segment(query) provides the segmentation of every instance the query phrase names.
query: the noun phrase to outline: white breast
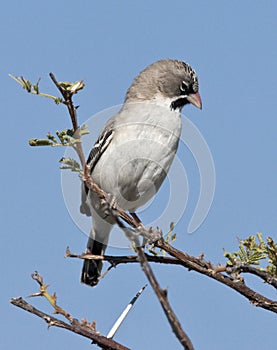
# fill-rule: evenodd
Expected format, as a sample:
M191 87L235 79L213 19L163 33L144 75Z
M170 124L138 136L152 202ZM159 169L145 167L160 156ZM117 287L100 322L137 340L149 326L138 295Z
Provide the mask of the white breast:
M92 175L94 179L105 191L114 195L120 207L126 210L134 210L143 205L156 193L163 181L170 167L176 152L181 131L181 122L180 113L158 104L148 103L132 103L124 106L116 117L116 121L114 137L109 146L101 157L94 170Z

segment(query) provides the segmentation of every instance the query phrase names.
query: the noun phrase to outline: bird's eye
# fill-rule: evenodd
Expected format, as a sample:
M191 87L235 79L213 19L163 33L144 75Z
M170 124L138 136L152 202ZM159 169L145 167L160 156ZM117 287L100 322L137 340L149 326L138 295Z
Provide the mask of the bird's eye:
M187 83L184 81L182 81L182 83L180 87L180 90L184 92L188 92L188 87L189 87Z

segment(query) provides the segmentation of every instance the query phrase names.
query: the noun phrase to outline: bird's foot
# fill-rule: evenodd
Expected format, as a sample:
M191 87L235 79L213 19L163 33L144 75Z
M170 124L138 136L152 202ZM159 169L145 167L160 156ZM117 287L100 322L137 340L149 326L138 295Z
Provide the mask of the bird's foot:
M104 213L105 214L104 219L109 216L114 214L115 209L116 211L117 205L115 196L109 193L108 193L105 199L102 199L101 202L102 209Z

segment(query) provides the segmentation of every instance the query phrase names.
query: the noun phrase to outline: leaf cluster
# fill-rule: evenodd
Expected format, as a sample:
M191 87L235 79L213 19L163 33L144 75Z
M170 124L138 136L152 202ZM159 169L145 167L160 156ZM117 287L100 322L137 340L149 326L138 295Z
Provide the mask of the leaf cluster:
M244 240L239 240L239 250L235 252L224 252L224 256L228 259L227 266L234 266L240 263L257 266L260 266L263 259L265 262L264 267L258 267L259 270L265 271L272 275L272 276L277 277L277 245L271 237L267 237L265 242L260 232L255 235L253 235Z
M30 80L26 79L22 76L16 77L11 74L8 75L19 84L25 90L29 93L33 94L52 99L56 104L65 103L65 101L60 97L54 96L47 93L40 92L39 85L41 79L39 78L36 84L33 84ZM71 95L76 94L79 90L83 89L85 85L83 81L77 81L75 82L59 82L59 85L61 89L71 94Z
M56 136L55 136L50 133L46 134L46 139L41 139L33 138L29 140L29 145L32 146L50 146L54 147L61 146L73 146L77 143L81 143L81 140L74 137L74 130L72 129L67 129L60 131L56 131ZM87 125L82 125L79 129L79 135L82 136L89 133L89 131L87 127Z
M23 89L27 91L29 93L52 99L57 104L63 103L64 102L62 98L58 97L45 93L40 92L39 85L41 79L39 78L36 84L30 83L32 82L26 79L22 76L16 77L11 74L8 75L19 84L21 85Z

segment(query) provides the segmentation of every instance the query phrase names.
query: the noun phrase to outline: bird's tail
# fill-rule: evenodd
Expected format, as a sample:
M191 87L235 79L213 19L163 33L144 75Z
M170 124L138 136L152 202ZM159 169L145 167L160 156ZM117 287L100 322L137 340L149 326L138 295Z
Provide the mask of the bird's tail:
M103 263L102 260L91 260L85 259L83 265L81 276L81 282L90 286L94 286L98 283L102 268ZM95 239L91 238L89 238L87 246L87 251L89 254L98 255L103 255L107 246L104 243L96 241Z

